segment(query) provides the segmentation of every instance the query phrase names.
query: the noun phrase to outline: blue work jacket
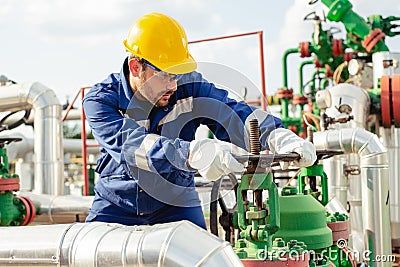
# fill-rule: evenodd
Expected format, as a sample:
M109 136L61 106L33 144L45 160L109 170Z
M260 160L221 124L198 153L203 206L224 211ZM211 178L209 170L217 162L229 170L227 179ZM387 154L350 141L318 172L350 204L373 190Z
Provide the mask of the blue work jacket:
M96 197L105 199L117 207L121 208L129 214L143 215L152 213L167 204L186 207L199 205L200 201L194 187L194 170L187 166L190 141L194 140L196 129L202 124L207 126L218 139L233 143L243 148L247 147L248 134L246 130L247 121L251 116L258 115L260 126L260 139L263 149L268 149L267 138L272 130L282 126L280 119L246 104L229 98L226 90L219 89L207 81L197 72L186 74L178 81L177 91L171 96L168 107L158 108L146 101L141 101L134 97L128 81L128 67L126 59L120 73L111 74L104 81L93 86L83 100L84 110L93 134L100 145L102 156L98 160L96 170L100 175L95 187ZM103 208L93 205L91 212L100 214Z

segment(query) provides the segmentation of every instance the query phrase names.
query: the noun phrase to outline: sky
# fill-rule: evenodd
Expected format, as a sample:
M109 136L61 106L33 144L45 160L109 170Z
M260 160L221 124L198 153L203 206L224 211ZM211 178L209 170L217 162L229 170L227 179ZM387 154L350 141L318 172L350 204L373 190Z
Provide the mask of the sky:
M92 85L105 79L109 73L119 72L126 53L122 44L131 25L136 18L144 14L155 11L169 15L181 23L185 29L189 40L194 40L263 30L265 72L267 94L273 94L282 84L282 71L281 58L286 49L298 47L300 41L310 41L313 28L312 21L302 21L309 12L316 11L320 16L325 8L320 1L313 5L308 4L309 0L262 1L252 0L241 1L231 0L99 0L0 0L0 32L1 36L0 63L0 73L19 83L37 81L54 90L62 103L76 95L80 87ZM258 36L251 36L190 45L189 49L199 64L199 69L209 81L231 88L241 95L244 87L248 88L248 99L255 99L260 93L260 74ZM364 18L373 14L400 16L400 0L354 0L352 1L354 11ZM297 88L298 68L301 59L297 55L289 56L289 87ZM386 42L391 50L400 52L400 37L388 38ZM326 22L323 28L336 27L343 28L341 24Z

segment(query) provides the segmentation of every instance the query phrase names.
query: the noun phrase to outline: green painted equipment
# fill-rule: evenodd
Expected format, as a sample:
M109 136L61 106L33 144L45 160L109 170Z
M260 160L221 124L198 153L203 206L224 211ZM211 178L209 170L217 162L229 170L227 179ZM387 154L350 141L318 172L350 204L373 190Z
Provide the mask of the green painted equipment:
M320 249L329 247L333 244L332 239L332 231L327 227L326 218L326 212L324 208L315 198L310 195L298 195L296 187L289 186L282 189L281 197L279 197L279 205L281 221L281 226L274 236L275 238L279 237L288 242L294 239L304 242L310 250Z
M270 251L272 246L271 241L272 234L274 234L279 228L279 218L278 195L278 191L276 186L272 181L272 174L244 174L238 187L237 192L237 219L236 226L241 230L240 237L247 241L248 246L239 253L238 254L240 258L251 258L256 259L259 250L263 250ZM261 202L262 192L263 190L267 190L269 195L269 200L266 202ZM255 202L250 202L247 198L247 193L249 190L253 191ZM244 241L238 240L239 243Z
M22 141L22 138L1 138L0 141L0 226L11 226L26 225L32 222L36 215L36 209L33 203L29 198L22 196L17 196L13 193L19 190L19 176L15 174L10 174L9 172L7 152L4 146L12 142Z
M317 160L314 165L307 167L301 168L297 177L298 179L298 193L306 195L311 195L315 198L324 206L328 203L328 178L326 173L324 172L322 164L319 164L319 160L326 159L333 156L343 154L344 152L340 150L318 150L317 153ZM317 189L317 177L320 177L321 183L320 181L320 186L321 190ZM308 178L309 187L306 190L306 178Z

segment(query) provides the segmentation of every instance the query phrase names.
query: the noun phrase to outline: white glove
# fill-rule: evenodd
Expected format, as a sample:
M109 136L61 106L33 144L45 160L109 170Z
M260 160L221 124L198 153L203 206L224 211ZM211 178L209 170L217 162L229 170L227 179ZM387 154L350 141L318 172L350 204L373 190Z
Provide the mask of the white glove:
M238 162L232 155L248 155L248 152L241 148L230 143L214 139L204 139L202 140L195 140L191 141L188 161L188 165L192 168L198 170L201 176L211 181L215 181L224 175L235 172L244 172L244 165Z
M294 152L300 155L300 160L293 161L293 165L300 167L305 167L313 165L317 158L316 153L316 149L312 143L301 138L288 129L281 128L277 128L271 132L269 136L268 141L269 146L272 153L282 154ZM289 164L285 162L286 163L282 165L282 169L286 169Z

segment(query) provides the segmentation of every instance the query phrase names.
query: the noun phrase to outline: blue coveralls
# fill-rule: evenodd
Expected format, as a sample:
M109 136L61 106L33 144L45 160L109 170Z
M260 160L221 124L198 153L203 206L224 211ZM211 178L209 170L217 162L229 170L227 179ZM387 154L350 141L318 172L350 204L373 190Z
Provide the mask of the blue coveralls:
M84 98L83 103L86 116L93 133L101 148L102 156L98 159L96 171L100 176L95 186L95 198L86 221L96 221L113 222L129 225L156 224L186 219L206 229L199 198L194 186L194 170L187 166L190 141L194 139L195 133L200 124L207 125L219 140L231 142L243 148L246 148L245 126L246 118L256 110L243 102L238 102L227 97L228 92L217 88L206 80L197 72L186 74L179 80L177 90L171 97L168 106L164 108L158 108L145 101L141 101L134 97L128 82L128 67L126 58L120 73L111 74L102 82L95 85ZM282 126L280 119L266 113L260 124L260 139L263 149L268 148L267 137L272 130Z

